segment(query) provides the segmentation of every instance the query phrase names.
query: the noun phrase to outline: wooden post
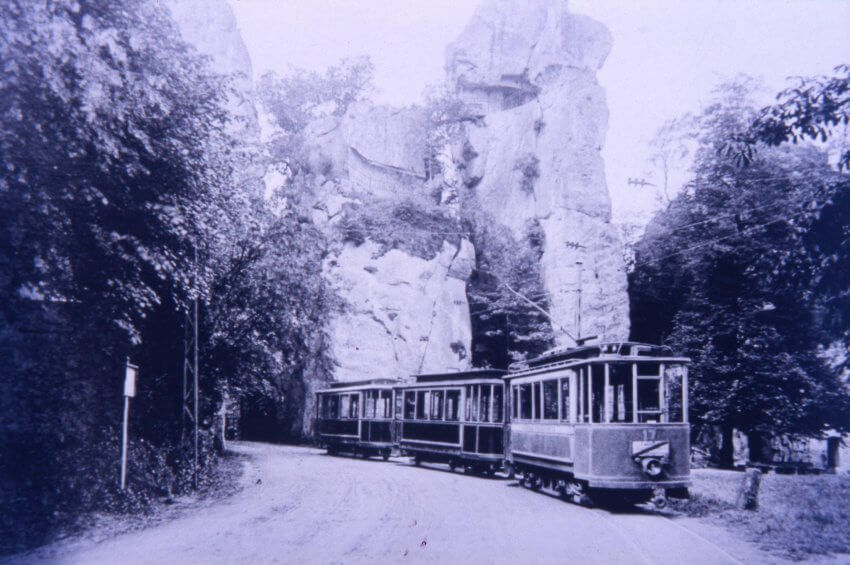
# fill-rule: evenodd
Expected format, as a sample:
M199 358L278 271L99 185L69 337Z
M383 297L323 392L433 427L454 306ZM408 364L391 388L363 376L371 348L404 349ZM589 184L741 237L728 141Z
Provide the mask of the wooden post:
M739 509L754 511L758 510L758 494L762 472L756 468L747 468L746 472L737 497L737 505Z

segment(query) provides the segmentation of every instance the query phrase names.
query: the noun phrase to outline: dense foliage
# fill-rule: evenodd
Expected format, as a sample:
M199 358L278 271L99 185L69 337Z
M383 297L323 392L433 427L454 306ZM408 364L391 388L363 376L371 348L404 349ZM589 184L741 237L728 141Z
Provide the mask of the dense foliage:
M850 120L850 65L842 64L833 69L837 76L799 77L795 79L796 85L779 93L775 104L763 108L745 129L734 133L725 143L724 152L732 156L741 163L747 164L752 160L756 144L761 143L777 146L787 142L797 143L803 140L818 140L825 142L843 129L845 144L839 148L838 165L840 170L850 169L850 148L846 144L846 133Z
M840 360L824 356L824 349L837 342L847 349L846 290L850 285L846 251L850 212L847 202L850 178L831 169L825 152L814 146L758 147L745 167L727 151L729 141L761 115L748 99L748 88L740 82L721 87L718 100L698 117L699 132L692 181L652 222L636 248L636 267L630 278L633 338L666 343L693 359L692 417L697 430L720 425L724 435L723 463L731 464L733 427L749 434L752 448L770 434L820 435L827 429L850 430L850 395L842 382Z
M144 0L122 2L58 0L38 3L12 0L0 4L0 122L0 294L0 440L5 456L0 471L0 512L4 542L21 545L47 534L50 525L86 510L136 507L155 495L167 496L189 486L188 446L180 444L184 315L197 295L200 305L202 484L213 464L213 415L224 395L264 394L275 381L297 389L301 373L321 364L322 314L326 301L310 226L293 214L274 215L245 176L246 145L230 133L229 79L218 75L180 39L179 32L160 3ZM132 406L129 490L122 494L117 489L123 367L128 356L140 366L139 392Z
M472 214L467 209L467 215L472 216L472 240L476 248L476 267L467 289L473 334L472 359L474 365L506 369L511 363L531 358L551 347L554 341L551 320L543 313L549 309L540 271L540 256L543 245L543 233L539 226L530 224L523 239L517 241L508 228L501 226L482 213ZM529 303L537 304L537 309Z

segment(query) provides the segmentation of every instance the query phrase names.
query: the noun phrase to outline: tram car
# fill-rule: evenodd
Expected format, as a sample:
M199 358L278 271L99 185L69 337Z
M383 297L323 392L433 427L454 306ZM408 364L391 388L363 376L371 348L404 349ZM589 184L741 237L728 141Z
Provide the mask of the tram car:
M342 452L365 456L381 456L385 461L389 458L394 448L393 423L393 388L399 381L392 379L374 379L357 382L342 382L330 384L330 388L317 392L317 411L316 428L320 441L326 448L329 454L336 454Z
M470 472L493 475L501 466L504 455L504 370L483 369L460 372L417 375L414 382L396 387L396 438L401 455L410 456L417 465L423 462L447 463L452 470L461 467Z
M621 342L582 346L545 354L511 370L504 378L508 395L509 422L506 428L505 470L521 476L521 484L533 489L551 488L576 501L600 503L638 503L650 500L658 506L664 506L667 496L684 497L690 484L687 367L688 359L674 356L670 348L631 342Z

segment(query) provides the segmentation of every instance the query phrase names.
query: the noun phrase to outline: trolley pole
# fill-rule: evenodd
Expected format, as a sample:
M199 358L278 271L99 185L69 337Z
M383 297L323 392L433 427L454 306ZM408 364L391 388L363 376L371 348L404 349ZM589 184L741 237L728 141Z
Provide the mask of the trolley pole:
M582 296L582 269L583 263L580 261L575 261L578 268L578 283L577 294L578 298L577 309L577 336L580 340L582 334L581 325Z
M121 464L120 487L122 491L126 488L127 454L128 442L129 404L130 398L135 396L136 380L138 369L137 365L132 365L128 357L126 361L124 388L124 404L123 415L122 438Z

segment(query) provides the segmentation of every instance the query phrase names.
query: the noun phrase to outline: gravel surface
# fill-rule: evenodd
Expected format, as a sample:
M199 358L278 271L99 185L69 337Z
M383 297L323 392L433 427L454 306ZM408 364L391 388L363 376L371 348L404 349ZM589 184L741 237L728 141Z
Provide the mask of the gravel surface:
M780 561L721 529L694 519L672 518L642 509L619 513L581 507L543 493L533 493L504 478L483 478L451 472L441 465L414 467L404 458L393 458L388 462L329 456L317 449L240 442L232 448L247 456L242 489L237 494L186 512L166 522L97 542L92 539L65 540L13 560L25 563L362 563L454 562L459 563L615 563L672 564L775 563Z

